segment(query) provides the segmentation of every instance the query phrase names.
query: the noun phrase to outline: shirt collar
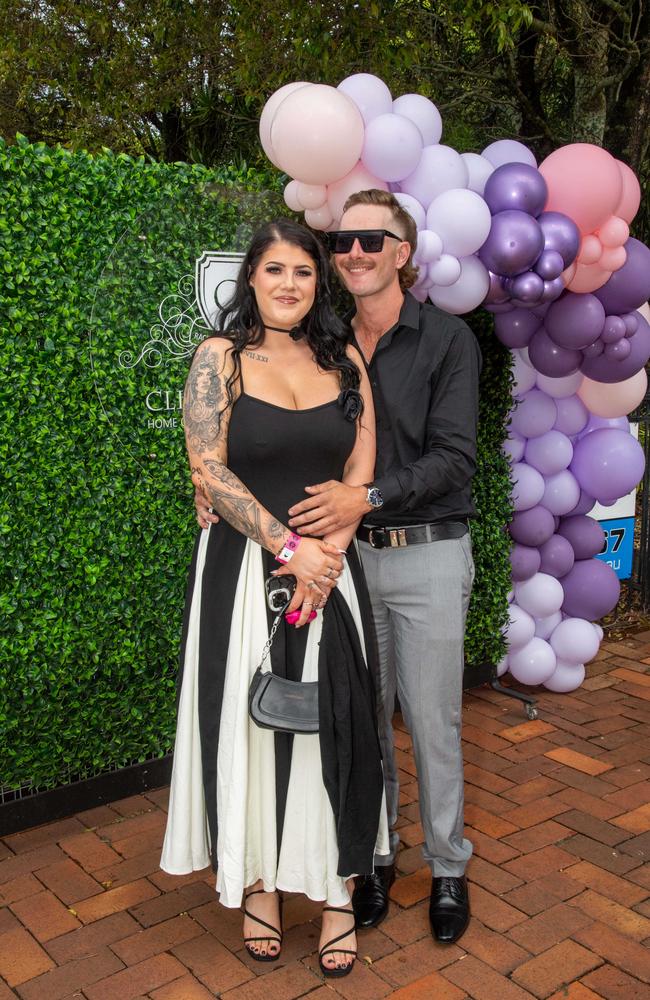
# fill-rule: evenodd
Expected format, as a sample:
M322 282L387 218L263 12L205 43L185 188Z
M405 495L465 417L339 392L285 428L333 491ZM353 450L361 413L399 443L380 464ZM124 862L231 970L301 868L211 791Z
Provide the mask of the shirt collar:
M405 291L404 295L404 299L397 322L394 327L390 328L391 332L403 326L418 330L419 328L419 322L420 304L409 291ZM344 318L345 324L352 330L352 320L355 315L355 310L350 310Z

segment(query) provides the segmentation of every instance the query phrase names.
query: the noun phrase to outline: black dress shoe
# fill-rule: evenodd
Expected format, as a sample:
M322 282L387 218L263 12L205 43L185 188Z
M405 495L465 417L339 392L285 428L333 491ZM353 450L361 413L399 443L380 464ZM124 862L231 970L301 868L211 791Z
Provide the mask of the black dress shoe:
M356 886L352 896L352 902L357 928L368 928L376 926L385 918L389 906L388 892L395 879L395 868L394 864L382 866L376 866L374 874L361 876L356 881Z
M429 912L432 934L437 941L444 943L453 943L459 939L464 932L468 924L470 915L467 885L465 876L459 877L445 877L432 878L432 883Z

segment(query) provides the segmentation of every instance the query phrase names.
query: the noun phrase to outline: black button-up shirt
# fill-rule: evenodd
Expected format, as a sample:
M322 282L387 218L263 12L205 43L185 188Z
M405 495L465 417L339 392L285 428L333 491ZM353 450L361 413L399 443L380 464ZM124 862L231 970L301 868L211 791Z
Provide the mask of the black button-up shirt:
M478 410L478 383L481 365L480 348L470 329L460 318L448 314L429 304L421 304L407 291L397 324L381 337L367 368L373 394L377 426L377 458L374 485L380 489L384 499L383 508L364 516L363 523L385 527L411 525L467 518L476 513L471 498L471 481L476 467L476 441Z

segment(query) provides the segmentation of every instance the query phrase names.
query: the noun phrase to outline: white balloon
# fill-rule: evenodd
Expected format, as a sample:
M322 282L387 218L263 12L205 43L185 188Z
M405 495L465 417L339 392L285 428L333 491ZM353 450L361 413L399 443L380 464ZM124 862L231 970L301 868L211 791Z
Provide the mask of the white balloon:
M530 578L515 585L515 599L518 605L535 618L547 617L559 611L564 601L564 592L560 581L551 575L538 572Z
M600 641L591 623L584 619L570 617L563 620L556 628L550 638L550 642L558 658L572 664L583 664L592 660L598 651Z
M487 180L495 168L489 161L479 154L471 153L464 153L460 155L468 168L469 176L468 188L482 196Z
M442 251L442 241L439 235L429 229L423 229L418 232L417 241L417 248L414 256L416 264L427 264L436 261L441 257ZM460 267L459 265L456 277L460 274Z
M562 613L558 611L544 618L537 618L535 621L535 635L545 640L549 639L553 632L562 621Z
M442 133L442 122L440 114L436 106L427 98L419 94L405 94L394 100L392 110L396 113L410 119L418 128L426 145L438 144Z
M556 669L549 679L543 682L545 687L549 690L559 693L567 693L576 689L583 683L585 675L585 668L583 664L577 665L560 660L557 660Z
M509 623L505 631L505 636L509 649L512 650L519 648L527 644L533 637L535 633L535 623L533 618L525 611L516 604L511 604L508 609Z
M554 398L566 398L574 394L583 382L584 377L580 371L578 371L570 375L558 378L551 377L538 373L537 378L537 383L538 387Z
M426 214L425 210L418 200L410 195L400 192L395 192L395 198L400 204L412 217L417 227L418 231L426 229Z
M436 286L432 291L430 298L438 307L452 314L461 314L472 310L482 303L489 289L489 275L487 269L477 257L469 256L460 260L461 274L457 281L449 287L442 287Z
M469 176L466 164L457 152L448 146L438 144L424 147L419 163L413 172L401 182L402 191L416 197L422 204L427 206L440 194L453 188L466 188Z
M442 254L439 259L432 262L428 269L428 276L430 284L445 287L451 286L459 279L461 272L461 264L457 258L448 254Z
M461 188L444 191L432 201L427 211L427 227L439 234L442 240L445 252L458 257L465 257L478 251L485 241L490 231L492 218L488 206L480 195L472 191Z
M510 673L521 683L529 685L534 685L545 683L552 675L556 668L556 657L550 645L544 640L538 637L533 637L527 645L515 651L511 651L508 656Z

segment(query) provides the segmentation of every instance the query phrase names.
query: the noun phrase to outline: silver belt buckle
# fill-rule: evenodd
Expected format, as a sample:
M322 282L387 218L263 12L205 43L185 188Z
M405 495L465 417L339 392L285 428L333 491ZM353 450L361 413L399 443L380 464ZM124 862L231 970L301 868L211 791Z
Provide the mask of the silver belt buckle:
M379 532L383 535L385 529L379 528L370 528L369 531L368 540L371 546L371 547L379 549L384 547L382 538L381 542L375 542L374 538L375 532Z
M390 529L388 533L391 547L403 547L407 545L405 530L403 527L399 529Z

